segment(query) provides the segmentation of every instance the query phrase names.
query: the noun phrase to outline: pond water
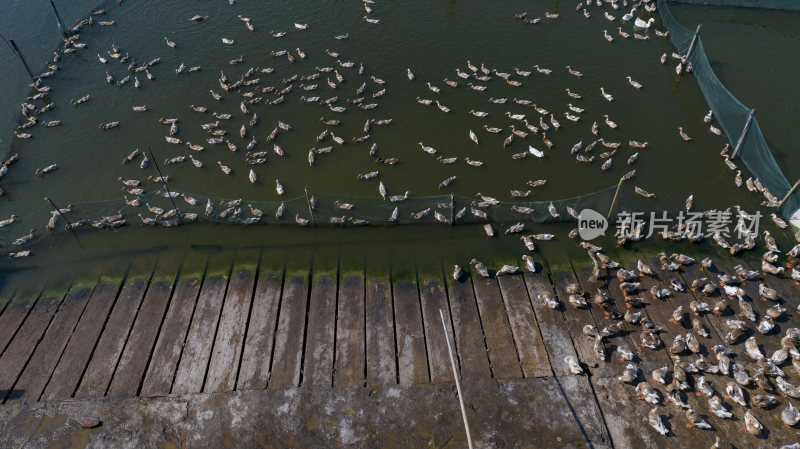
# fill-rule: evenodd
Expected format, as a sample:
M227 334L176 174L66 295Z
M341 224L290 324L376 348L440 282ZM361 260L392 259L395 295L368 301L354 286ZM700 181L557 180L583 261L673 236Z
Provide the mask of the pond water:
M532 190L531 202L585 196L579 204L605 213L610 206L609 188L632 168L637 175L623 185L620 208L680 211L687 196L693 193L695 209L726 208L738 204L752 213L762 198L739 188L718 155L727 139L711 134L702 119L708 110L692 75L676 76L672 57L663 66L658 59L674 50L668 40L648 31L649 40L634 40L631 23L622 23L623 9L591 7L589 21L571 3L510 1L487 8L485 2L376 2L369 5L378 24L366 23L363 2L166 2L148 1L101 4L105 11L79 37L87 47L62 57L57 73L41 82L53 90L34 105L54 104L54 110L43 115L41 121L61 120L61 126L30 128L33 139L16 139L11 118L19 119L19 103L33 93L11 51L0 51L0 73L11 91L0 100L8 118L0 132L2 152L21 158L2 179L1 218L15 214L23 219L0 230L6 251L16 250L9 243L34 228L38 237L24 248L34 253L28 258L2 262L10 276L74 275L71 269L153 249L182 252L187 248L279 247L283 250L333 248L345 255L388 253L398 257L435 258L464 265L471 257L518 263L524 248L518 237L501 235L515 220L494 224L501 236L486 238L481 225L434 225L431 211L424 224L301 228L293 224L295 215L310 218L304 188L316 194L320 209L385 222L396 205L404 218L442 201L422 198L450 193L475 199L478 193L513 202L512 190ZM674 5L673 14L688 27L703 23L704 46L719 77L742 102L758 109L759 122L788 178L800 175L798 156L792 151L797 119L798 44L800 13ZM194 208L178 197L179 211L204 214L205 199L213 196L216 214L222 199L242 199L242 218L251 217L247 203L263 208L266 224L252 226L200 223L169 229L141 226L138 214L153 216L145 207L125 207L119 178L143 181L147 205L170 210L170 200L153 194L163 187L146 179L158 175L153 164L140 169L141 156L126 166L120 162L134 150L150 148L171 188L200 200ZM47 70L41 63L54 39L52 27L42 32L41 20L54 20L46 2L34 8L15 0L0 19L6 34L13 34L36 73ZM52 233L44 228L50 215L44 197L75 208L66 217L94 219L123 210L130 225L112 230L64 231L62 220ZM544 257L554 260L581 253L567 234L575 223L526 223L527 230L557 234L555 239L538 245ZM514 103L515 98L528 100L553 114L561 128L545 131L553 147L545 146L541 131L503 146L512 124L527 132L525 125L505 114L523 114L538 128L540 115L532 106ZM604 140L622 143L609 170L602 170L604 147L597 143L592 163L578 163L570 152L574 144L596 141L590 127L595 121ZM522 85L514 88L493 72L486 81L460 79L455 70L471 73L466 61L508 74ZM344 79L336 82L334 72L322 72L317 80L295 81L281 104L266 104L281 96L262 88L284 89L286 78L314 75L320 67L333 67ZM116 84L128 75L131 60L140 65L157 58L161 61L148 69L154 79L135 73L142 86ZM55 3L68 24L85 15L93 2ZM232 152L225 143L213 145L201 125L216 122L239 151ZM300 100L304 96L337 97L343 113ZM376 200L380 181L392 196L408 191L412 200L395 204ZM264 164L248 166L245 147L255 137L255 152L267 151ZM220 85L221 73L232 81L260 79L258 83L225 92ZM180 145L167 143L168 129L158 118L176 118ZM442 157L458 157L454 164L443 164L421 150L418 141L435 148ZM366 142L354 143L370 120L393 119L387 127L373 124ZM280 226L272 215L279 202L294 197ZM364 104L376 103L375 109L364 110L349 102L364 83ZM189 161L166 167L165 159L191 155L205 166L197 168ZM124 64L108 56L114 45L131 58ZM345 140L343 144L315 138L326 129ZM450 112L417 103L417 97L440 101ZM529 145L544 152L544 157L511 158L527 151ZM309 165L308 149L333 146ZM634 185L657 195L648 201L632 195ZM240 109L244 91L264 100ZM542 22L527 25L513 16L524 11ZM292 126L268 141L279 120ZM335 200L355 204L352 212L336 210ZM43 177L33 173L53 163L59 168ZM357 181L357 175L379 170L376 179ZM400 159L398 165L377 164L376 157ZM547 179L545 186L529 189L527 180ZM341 126L324 126L319 117L341 120ZM629 139L649 143L646 149L629 148ZM694 139L686 144L677 133L680 126ZM640 91L629 86L626 75L645 86ZM468 81L487 87L482 93L468 88ZM118 120L117 128L102 130L98 125ZM600 95L601 86L615 97L610 103ZM69 102L88 95L91 99L77 107ZM605 113L619 126L614 130L604 123ZM466 158L485 162L481 168L467 165ZM216 120L211 113L231 114L230 120ZM286 49L295 61L271 53ZM553 70L549 76L536 72L535 65ZM489 113L484 119L469 114L470 109ZM442 189L439 183L455 175L456 181ZM275 179L285 187L285 197L276 192ZM175 73L182 64L200 71ZM202 151L190 151L185 142L204 146ZM566 65L583 73L582 79L568 73ZM250 167L258 177L254 184L247 180ZM493 104L489 98L508 98L507 104ZM485 131L484 126L502 128L498 135ZM283 158L272 151L274 143L284 150ZM638 159L631 166L625 162L638 150ZM205 113L191 111L191 105L209 108ZM618 35L618 26L631 35L628 40ZM426 82L441 89L438 95L427 88ZM410 82L405 72L410 68L417 78ZM217 161L233 170L225 176ZM458 82L455 88L445 85L444 78ZM308 30L295 29L294 23L308 24ZM196 14L207 18L200 22L188 20ZM610 43L603 37L604 29L615 39ZM581 95L580 100L567 95L566 89ZM325 49L340 53L337 59L326 54ZM581 116L575 124L564 114ZM474 130L480 144L467 137ZM131 110L146 104L148 112ZM215 101L208 90L223 95ZM545 11L560 15L547 20ZM374 142L378 154L368 154ZM241 78L252 67L254 75Z

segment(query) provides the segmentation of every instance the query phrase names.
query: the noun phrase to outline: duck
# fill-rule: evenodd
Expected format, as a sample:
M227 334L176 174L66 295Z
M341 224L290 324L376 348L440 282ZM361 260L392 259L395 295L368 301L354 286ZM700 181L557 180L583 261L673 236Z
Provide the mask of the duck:
M634 27L637 28L645 29L649 29L655 20L654 18L650 18L646 22L640 18L636 18L634 22Z
M538 64L533 66L537 71L538 72L546 75L550 75L552 72L552 70L551 69L543 68L541 68Z
M471 110L470 109L469 113L477 117L481 117L482 118L488 116L488 114L487 112Z
M469 136L470 138L474 143L479 144L479 141L475 133L471 130L469 130Z
M479 275L485 278L489 278L490 277L489 272L485 265L474 258L470 261L471 266L472 264Z
M304 24L294 23L294 28L300 30L306 30L310 27L309 26L308 24Z
M409 67L408 69L407 67L407 77L409 81L411 81L415 79L415 75L414 74Z
M612 43L614 40L612 36L608 34L607 30L604 29L603 32L604 38L610 43Z
M626 78L631 86L638 90L642 88L644 86L643 85L633 80L632 79L630 76L626 76Z
M510 112L506 112L505 115L514 120L522 121L525 120L525 115L523 114L513 114Z
M576 77L581 78L582 78L583 74L582 73L578 71L573 69L568 65L566 68L570 74Z
M634 17L634 12L636 11L636 7L633 7L630 11L630 12L622 16L622 20L627 22L628 21L632 20Z
M166 37L164 37L166 45L171 48L176 48L176 44L175 42L171 41Z
M426 83L429 90L435 93L440 93L440 89L437 87L431 85L430 82L428 82Z
M488 125L484 125L484 129L488 132L497 134L498 133L502 132L502 129L500 128L492 127L488 127Z
M618 27L618 32L619 36L624 37L622 38L627 39L630 37L629 33L624 32L621 27Z
M608 102L612 102L614 99L614 97L612 95L605 92L604 87L601 87L600 90L602 95Z
M616 129L618 126L614 121L610 120L608 115L606 114L604 114L605 121L606 125L612 129Z
M437 106L441 111L446 113L450 112L450 109L442 104L441 105L437 99L435 102Z
M572 91L568 88L565 89L565 90L568 96L569 96L576 99L580 99L581 97L581 95L577 93L571 92Z
M224 38L221 38L222 43L228 45L234 45L235 43L235 41L231 39L223 37Z
M679 127L678 129L680 137L685 141L691 141L692 139L689 135L685 133L682 127Z

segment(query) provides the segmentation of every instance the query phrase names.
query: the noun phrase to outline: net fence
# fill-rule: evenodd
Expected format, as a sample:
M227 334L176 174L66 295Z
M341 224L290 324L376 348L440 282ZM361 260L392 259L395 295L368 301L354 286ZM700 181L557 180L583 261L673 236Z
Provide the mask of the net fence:
M656 0L663 27L668 30L671 41L681 55L688 55L687 62L691 63L692 70L704 97L715 117L728 139L737 159L742 161L747 169L754 175L769 192L780 200L790 192L792 186L776 162L754 116L755 111L740 102L722 83L715 74L704 50L701 38L698 35L692 48L695 32L681 25L670 12L666 0ZM708 4L735 3L740 6L783 8L783 2L778 0L766 1L751 1L733 2L707 2ZM800 201L795 193L787 198L781 209L782 217L789 219L800 207ZM800 2L793 2L795 7L785 9L800 9ZM698 1L688 3L707 3Z
M669 0L670 2L710 6L747 7L754 8L789 10L800 10L800 3L796 0Z
M68 232L87 232L93 230L110 230L130 226L178 227L195 223L213 223L229 225L344 226L431 224L456 225L475 223L514 222L538 223L575 221L578 213L585 208L606 212L611 207L617 189L615 185L592 193L558 200L518 201L501 201L487 197L470 197L454 194L409 197L404 195L380 197L341 195L308 191L306 195L272 202L222 198L164 188L123 199L85 202L71 202L58 198L46 199L41 206L24 216L6 218L6 225L16 224L13 231L2 232L4 237L0 243L13 252L24 250L28 244L48 236Z

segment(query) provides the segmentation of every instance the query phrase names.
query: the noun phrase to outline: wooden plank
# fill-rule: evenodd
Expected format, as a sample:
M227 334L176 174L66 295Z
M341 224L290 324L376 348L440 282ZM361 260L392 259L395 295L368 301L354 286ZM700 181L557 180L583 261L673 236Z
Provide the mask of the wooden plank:
M269 381L269 388L274 389L298 387L300 381L304 339L306 307L308 299L308 272L304 275L291 275L286 279L283 291L276 334L271 373Z
M448 352L447 343L439 311L443 312L449 335L454 335L452 328L448 301L442 281L438 280L423 280L420 287L423 322L425 331L430 377L432 383L453 382L453 374ZM458 367L457 353L454 352L454 359Z
M334 385L339 387L362 386L365 381L365 339L364 280L363 276L348 275L344 277L339 285L336 326L336 352L334 364Z
M546 275L539 273L525 273L523 276L533 308L536 314L537 321L553 372L558 376L566 376L571 374L563 360L569 356L578 357L564 319L565 304L562 303L560 309L554 310L545 307L539 297L548 294L555 298L554 289Z
M160 263L142 302L141 307L137 316L108 391L108 396L121 395L136 395L139 391L149 363L153 354L153 350L169 303L173 293L178 267L171 263L166 266Z
M308 316L308 332L304 364L304 382L313 385L320 385L331 386L333 381L333 364L334 360L337 300L337 279L326 273L325 275L315 275L312 284Z
M121 281L104 280L94 291L47 385L40 400L46 401L71 398L79 383L97 342L110 311L121 289Z
M418 289L415 283L408 281L394 282L393 286L396 332L396 343L398 358L398 376L400 384L421 384L428 383L428 366Z
M161 328L140 392L141 396L159 396L169 394L195 308L203 281L192 274L188 276L182 275L175 288L173 297Z
M495 279L477 278L473 277L473 285L486 341L493 376L498 379L521 378L522 374L514 340L511 333L501 294Z
M87 368L75 395L77 399L95 398L104 396L111 380L139 307L149 284L148 280L137 279L125 286L117 299L91 358Z
M458 282L445 275L449 296L452 319L460 369L460 377L465 380L473 380L491 378L491 371L489 365L488 355L472 283L472 277L465 273Z
M245 340L241 366L237 382L237 390L267 389L270 376L270 371L273 355L273 345L276 329L283 285L283 273L262 272L258 280L251 311L250 322Z
M25 319L35 303L33 300L20 300L12 298L0 318L0 355L2 355L14 336L19 327Z
M253 295L254 281L256 274L250 269L241 269L235 271L231 279L221 316L208 370L208 375L204 388L204 392L212 392L231 391L235 388L238 369L249 312L251 299Z
M393 311L393 303L391 295L391 283L386 279L367 279L366 288L365 310L366 318L366 352L367 380L368 384L395 385L397 377L396 364L395 333Z
M94 289L93 287L85 287L70 292L60 307L36 351L20 377L14 388L20 392L19 399L23 402L34 402L39 399L55 367L75 328Z
M577 279L572 271L561 271L555 274L557 295L565 308L564 317L565 322L570 334L579 360L584 363L595 371L605 370L605 363L601 362L593 352L593 342L587 340L583 333L583 327L587 324L597 325L592 315L591 311L586 308L578 309L569 304L566 289L567 285L573 283L577 283ZM591 300L587 299L589 302L591 308Z
M522 369L525 377L539 377L550 376L552 372L548 358L537 323L536 316L532 307L522 276L500 276L498 280L512 331L520 359Z
M553 310L545 307L539 299L539 295L549 294L554 296L555 292L548 278L543 273L525 273L523 276L544 342L552 369L577 422L589 441L596 447L606 447L611 445L611 438L609 434L594 391L587 377L583 376L573 376L563 359L568 356L577 357L571 337L564 321L564 311L563 304L561 310Z
M53 316L64 298L65 294L57 296L51 296L37 299L30 313L17 332L0 359L0 394L3 400L19 398L23 391L13 390L14 385L37 347L50 323Z
M177 394L195 393L203 391L203 386L213 347L216 330L225 297L228 281L227 277L223 275L215 275L205 279L200 293L175 376L171 392Z

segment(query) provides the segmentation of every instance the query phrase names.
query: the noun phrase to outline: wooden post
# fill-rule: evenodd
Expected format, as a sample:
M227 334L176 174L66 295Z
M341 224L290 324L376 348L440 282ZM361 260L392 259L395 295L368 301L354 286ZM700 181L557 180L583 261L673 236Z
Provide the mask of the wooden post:
M313 212L313 208L311 203L307 186L304 187L307 203L310 215L311 216L312 226L315 226L315 220Z
M16 44L13 39L6 39L1 33L0 36L10 46L12 50L23 65L25 69L29 75L32 79L35 78L31 70Z
M626 178L622 177L620 179L612 201L611 206L607 215L607 218L610 218L610 216L614 209L615 203L617 199L621 186L625 179Z
M70 225L73 225L49 197L47 197L43 198L48 201L52 206L57 213Z
M688 59L695 45L696 41L699 36L700 30L703 24L699 24L696 29L696 31L694 35L690 44L690 46L686 54L683 58L682 60L685 64Z
M58 12L52 0L48 0L52 8L57 19L58 26L62 34L66 37L68 36L66 29L63 25L62 21Z
M442 309L439 309L440 316L447 343L449 356L457 389L460 407L468 444L468 449L473 449L471 434L467 418L463 395L460 384L459 375L457 371L454 359L453 352L450 341L448 328L446 324Z
M454 214L455 208L455 202L454 195L455 194L451 193L450 198L450 223L452 227L455 223L454 222L455 212Z
M744 127L742 132L736 144L734 151L731 156L731 160L734 160L740 150L741 146L746 135L748 131L753 118L754 117L755 109L751 109Z
M163 175L160 170L155 157L154 156L149 146L148 151L155 167L163 184L169 198L174 208L177 212L177 214L180 224L182 225L184 224L182 220L181 214L175 203L170 191L169 190L165 179Z
M779 202L778 208L782 207L782 206L789 197L800 185L800 181L799 179L787 193L783 199Z

